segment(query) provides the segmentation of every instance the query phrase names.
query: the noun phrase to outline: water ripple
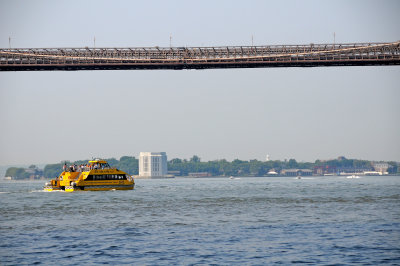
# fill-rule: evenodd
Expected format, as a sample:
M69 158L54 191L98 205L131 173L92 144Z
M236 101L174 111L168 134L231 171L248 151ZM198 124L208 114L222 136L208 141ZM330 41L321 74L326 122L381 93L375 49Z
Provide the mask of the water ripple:
M0 190L8 193L0 193L0 260L2 265L39 264L53 265L99 264L178 265L210 264L215 265L267 265L272 264L343 265L356 264L375 265L382 264L395 265L400 263L400 177L365 178L354 180L315 177L309 180L302 180L267 178L242 178L232 182L228 179L209 179L139 180L135 191L84 192L80 193L41 193L42 183L0 183Z

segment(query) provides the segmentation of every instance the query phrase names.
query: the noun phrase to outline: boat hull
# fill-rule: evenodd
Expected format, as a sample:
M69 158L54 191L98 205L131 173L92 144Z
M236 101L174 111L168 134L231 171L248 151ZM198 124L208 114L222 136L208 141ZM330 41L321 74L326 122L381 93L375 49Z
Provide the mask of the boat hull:
M53 191L61 191L61 188L48 187L44 187L44 191L52 192Z
M79 187L67 186L63 188L61 187L44 187L44 191L52 192L53 191L63 191L67 192L82 191L100 191L119 190L133 190L134 188L134 184L130 185L116 185L118 186L113 185L109 186L110 185L103 185L91 186Z

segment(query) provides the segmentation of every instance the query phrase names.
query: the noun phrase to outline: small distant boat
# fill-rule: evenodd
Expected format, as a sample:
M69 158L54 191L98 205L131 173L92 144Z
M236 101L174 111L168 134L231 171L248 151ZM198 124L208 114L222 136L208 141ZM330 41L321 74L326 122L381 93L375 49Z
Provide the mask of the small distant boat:
M346 177L350 179L351 178L360 178L360 176L355 175L351 175Z
M231 179L234 179L234 177L232 176L228 177Z
M277 176L278 174L276 171L272 170L271 170L266 174L269 176Z
M297 176L296 179L301 179L301 176Z

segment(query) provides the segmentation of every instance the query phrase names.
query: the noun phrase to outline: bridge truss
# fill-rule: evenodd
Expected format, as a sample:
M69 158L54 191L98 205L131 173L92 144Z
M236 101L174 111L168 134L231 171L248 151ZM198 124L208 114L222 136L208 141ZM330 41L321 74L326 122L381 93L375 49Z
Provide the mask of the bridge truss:
M125 48L52 48L0 49L0 71L63 70L82 70L155 69L201 69L234 68L286 67L352 66L385 65L400 65L400 41L388 43L315 44L301 45L240 46L208 47L147 47Z

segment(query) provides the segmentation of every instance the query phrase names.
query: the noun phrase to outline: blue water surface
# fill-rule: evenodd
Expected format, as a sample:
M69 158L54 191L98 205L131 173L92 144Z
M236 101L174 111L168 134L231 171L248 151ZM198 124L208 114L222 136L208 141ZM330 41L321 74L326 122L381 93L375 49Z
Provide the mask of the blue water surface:
M226 265L241 264L250 265L293 264L300 263L311 265L400 265L400 177L363 177L356 180L338 177L312 177L300 179L276 177L243 178L233 179L225 178L136 180L136 187L133 191L79 192L42 192L43 181L0 181L0 265L44 264L49 265L103 264L156 265Z

